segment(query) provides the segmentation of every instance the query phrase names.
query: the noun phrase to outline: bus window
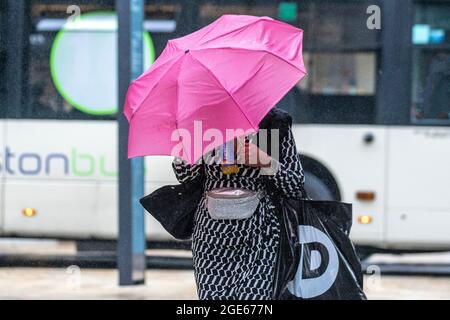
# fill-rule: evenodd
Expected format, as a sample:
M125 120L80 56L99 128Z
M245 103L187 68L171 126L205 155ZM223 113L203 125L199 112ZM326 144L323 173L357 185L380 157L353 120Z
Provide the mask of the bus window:
M0 118L5 117L6 113L6 70L6 56L7 52L6 43L7 27L6 6L6 2L2 1L0 4Z
M412 108L413 120L424 121L435 120L450 123L450 14L450 3L416 3L415 10L414 24L412 32L413 50L413 59Z
M314 56L314 62L309 59L311 75L310 90L311 94L336 95L375 95L375 66L376 58L374 53L319 53Z
M376 114L376 89L379 45L379 31L367 29L367 7L377 3L377 1L326 1L307 0L282 8L280 3L264 1L234 1L226 2L225 1L208 1L199 8L200 25L205 25L225 13L238 14L247 14L261 16L268 16L281 20L289 16L285 21L304 30L304 60L309 74L279 102L278 106L289 111L296 122L307 123L363 123L367 124L374 123ZM295 12L282 12L287 8Z
M280 107L287 108L298 122L305 123L337 123L343 124L362 123L369 124L375 121L376 68L377 54L372 52L331 53L320 52L312 54L306 53L305 60L309 74L307 78L294 87L280 103Z
M20 118L57 119L76 119L111 120L116 118L117 109L117 17L115 13L114 1L96 0L73 7L73 13L67 14L69 4L64 1L31 1L28 17L30 26L29 45L27 52L28 66L27 75L28 102L20 108ZM168 39L172 38L176 31L180 5L174 4L155 4L151 1L147 1L145 7L145 15L143 40L144 52L144 68L148 68L163 49ZM79 11L80 19L76 15Z
M362 1L310 1L302 4L299 8L299 20L298 25L305 30L304 49L305 60L309 75L306 80L296 87L280 102L281 106L287 108L293 116L297 123L371 124L375 122L376 112L376 88L380 31L368 29L366 25L368 16L366 12L368 6L377 3Z

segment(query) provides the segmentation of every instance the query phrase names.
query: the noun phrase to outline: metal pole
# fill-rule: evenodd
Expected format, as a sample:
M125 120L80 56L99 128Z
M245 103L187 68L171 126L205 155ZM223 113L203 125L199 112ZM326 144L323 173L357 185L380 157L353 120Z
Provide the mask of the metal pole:
M7 34L6 38L8 42L6 47L7 55L6 73L8 76L6 83L6 88L7 92L5 105L7 109L7 113L9 117L20 118L21 114L21 106L25 106L26 88L24 80L26 77L26 61L24 51L27 52L28 48L28 41L26 36L28 27L25 17L29 9L25 0L8 0L7 5L8 14L7 17Z
M122 112L122 108L124 104L126 92L130 82L139 76L143 70L143 41L142 37L143 31L143 0L116 0L116 8L118 15L118 44L119 110L118 118L119 128L119 152L118 156L119 162L119 185L118 189L119 209L119 231L117 263L119 270L119 285L126 285L141 284L145 282L145 244L144 213L138 199L144 195L144 163L142 158L127 160L128 124Z

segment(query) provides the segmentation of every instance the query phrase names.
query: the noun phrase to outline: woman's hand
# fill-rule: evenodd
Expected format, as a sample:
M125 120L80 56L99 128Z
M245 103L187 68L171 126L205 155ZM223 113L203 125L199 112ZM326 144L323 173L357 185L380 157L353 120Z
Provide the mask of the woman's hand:
M260 149L254 144L249 142L243 138L238 138L238 142L237 155L238 163L244 164L251 167L270 167L272 159L269 155Z

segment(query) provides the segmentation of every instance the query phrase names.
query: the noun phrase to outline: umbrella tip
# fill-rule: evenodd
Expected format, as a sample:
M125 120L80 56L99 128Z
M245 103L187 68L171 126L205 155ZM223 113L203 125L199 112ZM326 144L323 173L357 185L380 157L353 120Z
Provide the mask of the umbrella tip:
M189 52L189 49L188 49L183 52L186 54Z

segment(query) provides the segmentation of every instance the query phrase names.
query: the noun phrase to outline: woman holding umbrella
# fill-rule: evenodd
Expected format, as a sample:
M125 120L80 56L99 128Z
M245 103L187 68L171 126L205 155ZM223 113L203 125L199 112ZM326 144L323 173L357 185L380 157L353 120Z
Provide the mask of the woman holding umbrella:
M194 217L194 230L192 238L194 267L199 299L271 299L280 230L280 224L271 198L266 196L261 199L256 210L250 218L239 220L218 220L211 218L206 205L206 197L202 198ZM291 118L287 113L278 109L272 109L262 122L259 127L281 127L286 124L284 132L281 136L279 155L279 161L272 158L255 144L247 142L237 147L237 158L241 160L238 165L238 172L234 174L224 174L221 165L217 163L217 157L209 157L208 162L190 165L178 158L174 159L173 166L178 181L183 182L203 176L204 190L213 190L219 188L240 188L258 191L264 190L267 195L271 191L266 188L273 188L287 197L301 197L301 187L304 182L304 176L296 146L290 127ZM257 159L257 163L252 163L251 159Z
M130 123L128 156L165 155L181 156L184 160L178 159L172 164L179 182L188 182L200 177L207 193L200 201L195 211L194 230L192 235L194 264L199 296L203 299L272 299L272 288L280 229L273 202L267 193L275 192L294 197L299 195L304 177L291 129L291 117L286 113L273 108L284 95L306 75L302 54L302 30L268 17L259 17L240 15L224 15L213 23L189 35L169 41L161 55L150 68L129 86L124 112ZM273 157L273 152L266 152L253 143L237 143L236 157L241 160L232 171L223 169L230 164L220 162L222 155L219 151L224 141L201 141L199 149L197 143L186 143L172 138L180 136L182 132L195 137L197 123L201 123L202 136L212 128L228 141L242 141L242 132L256 132L260 129L279 129L279 157ZM249 195L252 210L247 210L246 217L220 218L220 214L226 211L232 215L235 207L218 205L216 214L209 204L220 203L231 194ZM196 161L206 154L213 156L203 163ZM226 160L230 157L230 149L225 148ZM235 130L231 138L227 134L229 129ZM175 148L183 151L181 155L174 153ZM230 188L235 190L226 194Z

